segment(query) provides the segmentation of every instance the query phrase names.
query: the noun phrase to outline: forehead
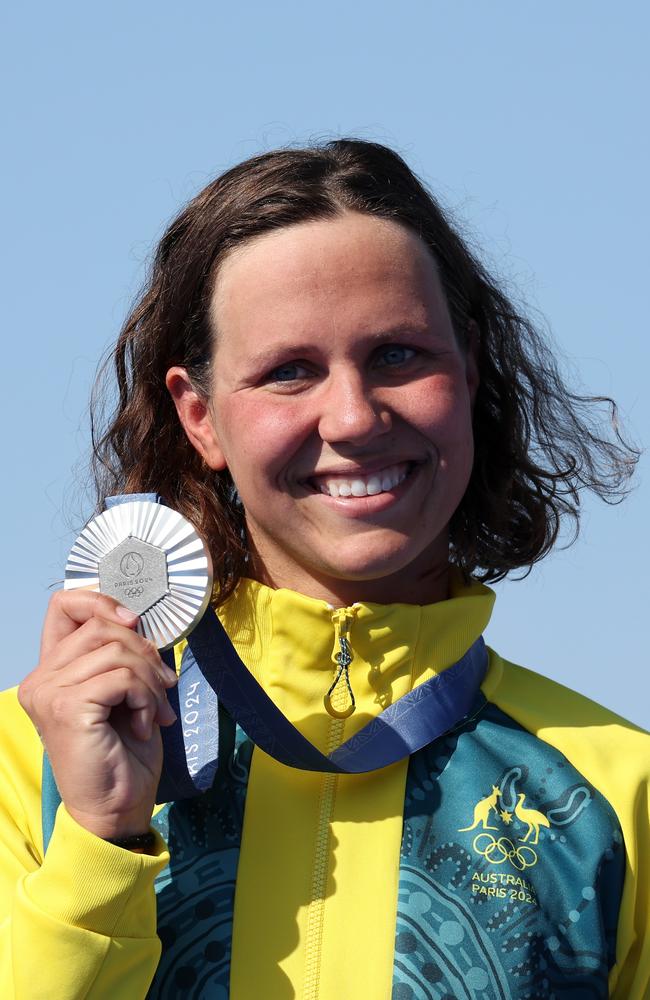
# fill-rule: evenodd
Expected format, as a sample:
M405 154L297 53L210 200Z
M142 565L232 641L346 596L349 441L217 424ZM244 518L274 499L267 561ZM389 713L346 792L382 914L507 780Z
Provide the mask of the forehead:
M377 327L429 324L447 316L446 303L433 257L424 243L416 234L401 224L360 213L348 212L334 218L304 222L259 237L233 252L223 263L217 277L211 308L211 320L217 337L263 324L266 335L274 328L326 332L345 324L366 333Z

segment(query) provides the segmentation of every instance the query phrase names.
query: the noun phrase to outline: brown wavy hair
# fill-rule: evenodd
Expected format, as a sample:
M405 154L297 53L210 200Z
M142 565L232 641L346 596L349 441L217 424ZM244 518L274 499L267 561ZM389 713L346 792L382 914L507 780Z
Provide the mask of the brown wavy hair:
M433 196L396 152L380 144L354 139L340 139L306 148L287 148L256 156L225 172L202 190L169 226L155 253L148 279L99 375L91 406L94 476L99 510L108 494L154 491L191 520L207 540L214 557L216 583L223 601L246 570L247 556L245 518L229 473L210 470L186 438L165 385L165 374L172 365L185 366L196 390L206 397L210 393L213 333L207 314L218 268L232 250L264 233L301 222L334 217L351 210L392 220L410 228L426 243L436 261L458 340L463 344L470 325L478 331L480 382L474 408L475 461L468 488L450 523L451 559L468 575L492 582L517 569L526 572L557 542L561 524L569 519L577 536L581 490L586 487L610 503L622 499L639 453L620 436L614 402L606 397L580 396L569 390L543 334L511 302L455 229ZM104 381L116 377L119 396L113 412L106 416Z

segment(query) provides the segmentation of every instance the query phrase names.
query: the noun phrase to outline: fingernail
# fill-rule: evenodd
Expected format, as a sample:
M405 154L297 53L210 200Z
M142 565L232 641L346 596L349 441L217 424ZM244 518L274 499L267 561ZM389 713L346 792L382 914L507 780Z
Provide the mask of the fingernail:
M177 716L170 704L165 700L162 704L159 714L162 724L170 724L176 721Z
M137 621L139 617L137 614L125 607L120 605L117 605L115 610L118 617L131 624Z
M162 669L163 676L166 683L172 685L177 683L178 678L176 672L167 666L163 664Z

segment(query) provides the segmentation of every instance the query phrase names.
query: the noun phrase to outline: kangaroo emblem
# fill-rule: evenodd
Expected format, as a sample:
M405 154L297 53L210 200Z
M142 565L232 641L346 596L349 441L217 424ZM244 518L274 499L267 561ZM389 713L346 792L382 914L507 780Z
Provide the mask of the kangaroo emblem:
M550 822L544 814L537 810L529 808L524 808L523 803L525 799L525 794L520 793L514 811L516 817L528 827L526 834L520 841L525 843L534 831L535 838L531 843L536 845L538 842L540 827L550 827Z
M501 793L500 788L493 785L491 794L480 800L474 807L473 824L465 828L461 828L458 832L466 832L474 829L481 823L484 830L499 830L498 826L492 826L488 824L490 809L496 810L496 802Z

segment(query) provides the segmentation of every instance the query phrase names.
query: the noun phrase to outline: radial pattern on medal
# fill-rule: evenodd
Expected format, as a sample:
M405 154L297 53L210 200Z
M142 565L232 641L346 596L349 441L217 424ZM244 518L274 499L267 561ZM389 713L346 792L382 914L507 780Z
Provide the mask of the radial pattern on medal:
M190 522L179 513L159 503L147 500L138 500L116 504L90 521L73 544L65 569L65 589L87 588L108 594L140 616L138 631L162 650L170 647L189 633L204 613L212 593L212 563L207 547Z

